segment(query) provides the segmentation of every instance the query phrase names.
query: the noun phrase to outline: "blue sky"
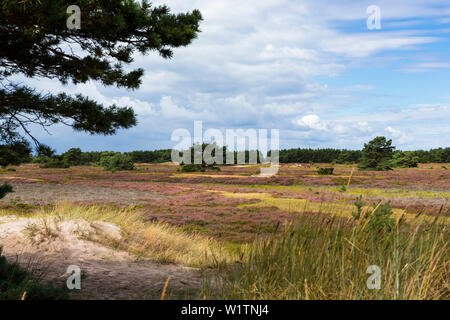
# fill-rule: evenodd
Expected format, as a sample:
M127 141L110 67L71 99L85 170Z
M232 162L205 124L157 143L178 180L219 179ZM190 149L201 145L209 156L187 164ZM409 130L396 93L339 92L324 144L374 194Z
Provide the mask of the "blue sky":
M107 105L131 106L137 111L139 126L110 137L94 136L72 131L63 125L50 128L51 136L36 129L36 137L62 152L71 147L79 147L85 150L109 150L126 151L142 149L172 148L176 143L169 139L174 129L185 128L192 132L194 120L202 120L204 128L231 129L235 128L280 129L280 147L328 147L360 149L365 142L378 135L390 137L398 148L406 150L449 146L450 126L450 2L433 0L373 0L369 1L293 0L166 0L152 2L156 4L168 4L174 13L199 8L204 18L199 36L190 47L176 49L173 60L164 60L156 54L136 57L132 67L143 67L146 71L141 88L135 91L106 87L94 82L76 86L64 86L49 79L28 79L23 81L43 91L81 93ZM381 10L381 30L368 30L366 23L368 16L366 10L369 5L377 5Z

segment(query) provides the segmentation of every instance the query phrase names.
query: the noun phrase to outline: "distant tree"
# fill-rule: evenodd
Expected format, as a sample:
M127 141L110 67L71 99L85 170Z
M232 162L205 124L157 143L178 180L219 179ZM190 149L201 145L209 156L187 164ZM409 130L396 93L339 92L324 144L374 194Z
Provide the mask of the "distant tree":
M226 148L219 147L214 141L212 144L202 143L203 144L196 143L187 150L183 151L189 154L190 158L188 163L181 162L180 165L181 166L180 171L183 172L194 172L198 171L203 172L207 170L212 170L221 171L214 160L221 155L218 153L216 158L216 149L221 151L222 153L220 164L224 164L226 160L226 156L223 152ZM204 156L206 151L209 151L209 155L211 158L212 163L207 163Z
M65 84L71 80L74 84L85 83L92 80L108 86L113 85L134 90L140 86L143 73L141 68L129 71L124 67L132 62L134 53L146 54L150 51L156 51L164 58L170 58L173 53L172 48L189 45L199 32L199 24L202 19L200 12L196 10L189 13L171 14L167 6L152 7L147 1L116 0L5 0L0 5L0 145L15 148L25 135L32 139L36 145L40 144L30 131L30 125L39 125L45 128L57 123L63 123L77 130L97 134L112 135L120 128L129 128L136 125L136 117L132 107L104 106L82 95L70 96L64 93L54 94L38 92L27 86L12 82L7 78L15 74L21 74L31 78L43 78L56 79ZM67 10L70 5L78 5L81 10L81 29L68 29L67 24L68 15ZM0 152L0 162L4 164L15 163L15 158Z
M43 165L39 166L42 168L68 168L71 166L70 165L62 156L58 155L51 158L49 158L45 160Z
M56 150L53 149L49 146L43 144L39 144L36 149L36 152L38 156L42 156L51 158L52 157L56 154Z
M62 156L67 163L72 166L80 165L84 164L82 162L82 152L80 148L72 148L63 154L62 155Z
M346 150L342 151L336 160L336 163L342 164L351 163L353 161L352 158L352 153Z
M391 160L393 156L393 150L396 148L390 144L392 144L392 140L388 140L384 137L380 136L375 138L366 144L365 143L362 152L362 156L360 161L357 167L363 170L391 170Z
M9 165L18 165L25 162L31 161L31 150L30 146L28 142L24 140L15 141L10 143L11 144L6 144L0 145L0 166L5 167Z
M393 154L393 158L391 161L392 167L403 168L412 168L417 167L419 162L419 158L418 156L414 156L412 152L396 152Z
M121 170L134 170L135 168L133 161L131 157L127 155L119 153L117 153L112 155L110 154L106 154L101 157L99 162L98 165L102 166L104 169L113 172Z

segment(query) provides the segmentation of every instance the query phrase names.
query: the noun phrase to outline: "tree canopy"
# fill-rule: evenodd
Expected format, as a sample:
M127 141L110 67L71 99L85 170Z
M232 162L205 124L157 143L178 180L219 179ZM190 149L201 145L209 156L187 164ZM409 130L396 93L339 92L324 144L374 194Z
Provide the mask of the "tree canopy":
M172 57L174 48L189 45L199 32L199 24L202 18L198 9L186 13L172 14L166 5L153 7L146 1L117 0L5 0L0 5L0 142L4 148L3 153L11 156L21 143L22 148L28 147L24 135L32 139L36 145L40 145L39 141L34 138L30 130L30 125L36 124L45 128L57 123L63 123L77 130L97 134L111 135L121 128L129 128L137 124L136 115L130 106L121 107L114 105L106 107L83 95L70 96L64 93L56 94L37 92L34 88L13 82L8 78L17 74L32 78L43 78L54 79L64 84L70 81L74 84L85 83L92 80L107 86L113 85L133 90L140 86L144 70L139 68L132 70L124 68L133 62L133 53L146 54L154 50L164 58ZM72 5L77 5L81 10L81 29L71 29L67 27L67 20L70 15L66 9ZM12 163L3 158L0 165Z
M364 144L361 160L358 165L359 169L372 170L391 170L391 161L395 147L391 145L393 140L387 140L386 137L379 136L370 141L366 144Z

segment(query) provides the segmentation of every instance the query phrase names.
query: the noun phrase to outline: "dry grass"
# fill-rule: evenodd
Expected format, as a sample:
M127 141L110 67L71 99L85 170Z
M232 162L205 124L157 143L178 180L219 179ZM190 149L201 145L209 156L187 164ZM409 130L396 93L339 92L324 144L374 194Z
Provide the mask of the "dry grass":
M215 280L216 286L204 286L203 298L224 299L347 299L450 299L450 269L448 243L448 230L445 225L427 224L413 229L404 227L399 220L393 229L384 231L372 229L367 223L356 224L320 217L304 216L299 218L298 225L287 227L281 237L277 235L270 239L260 239L242 249L242 257L240 263L220 266L220 279ZM374 264L381 269L381 289L370 289L366 284L370 275L366 270Z
M214 266L221 262L232 260L232 254L221 244L207 237L192 233L185 233L170 225L158 222L147 222L143 214L131 208L121 209L105 206L86 206L70 204L66 202L52 207L43 207L35 210L26 216L38 218L48 226L52 221L82 219L92 223L99 221L113 223L121 228L121 240L104 237L97 240L108 246L129 252L138 258L142 257L150 258L162 263L174 263L194 267L203 267ZM0 216L8 214L7 210L1 210ZM31 234L35 229L31 225L28 230Z
M356 209L352 203L339 203L331 201L325 202L312 202L305 199L278 198L268 193L237 193L222 191L221 194L230 198L253 199L261 200L260 202L252 204L245 204L240 206L240 208L251 207L276 207L284 211L301 213L312 212L316 212L329 214L344 217L352 217L352 212ZM416 225L426 222L433 222L436 218L436 216L419 215L406 213L404 209L393 209L393 218L398 219L403 216L405 220L410 223ZM446 216L441 216L437 219L446 224L450 224L450 218ZM365 206L364 208L368 208L370 206Z

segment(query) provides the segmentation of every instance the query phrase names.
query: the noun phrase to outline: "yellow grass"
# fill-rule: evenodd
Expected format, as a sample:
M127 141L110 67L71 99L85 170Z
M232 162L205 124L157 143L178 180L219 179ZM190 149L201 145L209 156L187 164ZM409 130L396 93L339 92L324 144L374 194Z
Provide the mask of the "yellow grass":
M384 197L393 198L397 197L410 198L443 198L441 199L450 198L450 192L418 190L412 190L397 188L371 188L349 187L345 193L351 195L358 195L378 197ZM204 183L205 185L220 186L223 188L246 188L266 190L295 191L309 190L317 192L337 192L341 187L320 187L296 185L292 186L268 185L238 185L214 183L212 184Z
M239 207L276 207L282 210L290 212L318 212L340 216L351 217L354 209L353 204L332 202L311 202L305 199L277 198L268 193L235 193L222 191L221 194L230 198L253 199L258 199L262 201L254 204L244 204ZM403 216L409 223L419 224L423 222L432 222L437 218L432 216L422 215L418 216L414 214L406 213L404 209L398 209L394 208L392 217L398 219ZM450 223L449 217L440 216L438 219L448 224Z
M142 257L151 258L163 263L175 263L193 267L205 267L214 265L219 261L227 261L232 259L231 253L222 245L210 238L192 233L185 233L174 227L164 223L154 222L146 222L144 215L132 209L119 209L102 206L85 206L68 203L61 203L51 208L43 207L26 216L37 218L53 218L59 220L67 220L82 219L89 222L102 221L112 223L120 227L122 237L120 241L109 239L99 240L104 244L118 249L127 251L138 258ZM8 210L0 210L0 216L9 215Z

